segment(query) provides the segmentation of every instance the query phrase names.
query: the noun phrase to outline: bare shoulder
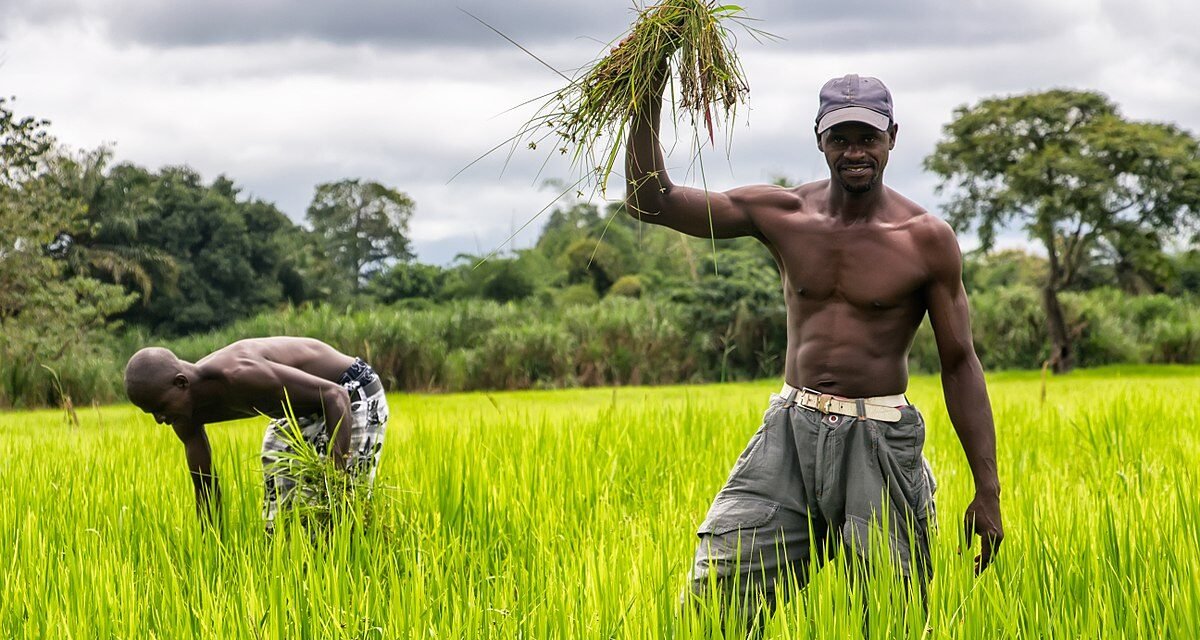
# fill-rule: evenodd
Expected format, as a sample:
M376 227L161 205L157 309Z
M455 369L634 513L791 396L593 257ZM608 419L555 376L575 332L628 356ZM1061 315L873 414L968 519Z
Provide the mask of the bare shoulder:
M956 235L950 225L945 220L922 209L912 217L908 226L914 243L924 258L929 272L935 277L950 277L959 278L961 274L962 253Z
M800 208L803 201L798 188L790 188L777 185L761 184L735 188L725 192L731 201L745 208L752 213L791 212Z
M803 184L790 190L795 193L800 202L800 208L807 209L821 208L822 201L828 197L829 180L827 179Z
M203 378L217 380L230 385L259 387L265 385L270 385L275 376L270 363L253 344L244 344L234 343L197 363Z
M913 217L911 227L914 239L925 249L935 250L939 249L944 250L952 247L957 250L958 244L957 237L949 223L935 215L923 211Z

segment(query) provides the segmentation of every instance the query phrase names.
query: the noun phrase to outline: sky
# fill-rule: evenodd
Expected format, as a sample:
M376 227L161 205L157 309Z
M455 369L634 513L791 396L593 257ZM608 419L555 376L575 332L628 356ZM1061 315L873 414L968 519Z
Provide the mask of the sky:
M0 95L14 96L17 113L47 118L59 142L80 150L110 144L116 159L151 168L187 164L210 180L223 173L240 185L246 197L268 200L300 222L318 183L352 178L378 181L408 194L417 204L409 229L420 261L447 265L459 254L494 251L518 228L532 221L511 245L529 246L558 191L546 184L578 179L578 171L545 149L509 148L483 155L515 134L536 111L538 98L563 88L563 78L468 15L476 15L567 76L590 63L629 27L636 14L629 0L424 1L400 0L0 0ZM812 134L819 87L829 78L850 73L879 77L893 92L899 136L885 175L887 184L937 214L944 198L922 165L956 108L989 98L1063 87L1107 93L1128 118L1172 123L1200 133L1200 4L1192 0L846 0L812 3L789 0L748 0L742 5L757 27L780 39L761 43L736 28L738 51L750 85L747 105L702 155L703 171L693 159L686 120L668 158L673 180L720 190L784 177L796 183L829 176ZM1005 241L1018 247L1024 241L1014 232Z

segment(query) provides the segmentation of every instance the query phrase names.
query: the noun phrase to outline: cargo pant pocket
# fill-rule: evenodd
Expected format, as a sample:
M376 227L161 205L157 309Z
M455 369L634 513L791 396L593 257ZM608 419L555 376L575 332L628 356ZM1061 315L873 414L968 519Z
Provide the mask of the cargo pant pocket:
M927 518L930 528L936 528L936 500L937 482L928 459L922 456L920 463L920 477L923 482L923 486L920 494L923 499L923 504L918 504L916 511L919 518Z
M769 523L779 508L779 504L768 500L747 496L718 496L709 510L705 519L697 530L698 535L722 536L735 531L755 529Z
M725 491L731 490L739 494L748 494L753 495L767 490L781 463L780 439L786 430L781 428L780 423L785 419L782 413L784 409L783 405L773 403L764 414L763 421L738 457L728 475L719 500L725 495Z
M922 415L913 407L907 407L903 410L901 420L895 423L880 423L878 429L883 438L891 455L895 460L897 464L910 478L916 475L923 460L922 454L926 435L926 428Z
M746 496L718 496L697 531L699 538L691 574L693 593L703 593L711 579L728 588L732 583L742 588L761 578L765 559L772 570L776 563L764 557L766 551L774 548L777 530L772 525L780 506L772 501Z

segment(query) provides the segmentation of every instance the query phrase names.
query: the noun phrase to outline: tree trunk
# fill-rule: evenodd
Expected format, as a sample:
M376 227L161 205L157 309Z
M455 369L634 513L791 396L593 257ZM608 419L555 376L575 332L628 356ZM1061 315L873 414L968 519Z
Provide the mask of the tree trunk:
M1044 308L1051 345L1051 350L1047 363L1055 374L1065 373L1073 369L1074 363L1064 316L1057 295L1059 289L1067 279L1059 260L1058 247L1051 222L1047 222L1042 225L1043 229L1041 236L1047 250L1047 259L1049 272L1042 291ZM1064 256L1068 261L1070 256Z
M1074 367L1074 358L1072 352L1063 312L1057 296L1057 291L1053 284L1048 284L1043 289L1043 302L1051 344L1051 350L1048 363L1055 374L1066 373Z

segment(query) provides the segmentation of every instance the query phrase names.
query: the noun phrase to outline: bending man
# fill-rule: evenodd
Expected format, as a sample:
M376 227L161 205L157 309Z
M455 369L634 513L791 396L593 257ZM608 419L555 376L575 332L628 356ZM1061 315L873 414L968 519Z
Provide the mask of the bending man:
M125 372L125 386L129 399L161 424L169 424L183 444L193 483L198 514L211 518L219 506L220 492L212 467L211 452L205 428L207 424L261 415L275 418L267 427L262 448L265 486L264 516L270 529L279 508L295 495L296 484L276 464L280 453L290 450L284 431L289 428L285 407L289 405L305 442L322 454L329 450L337 467L354 474L365 474L368 485L372 482L378 465L389 413L384 390L378 376L365 361L345 355L317 339L290 337L239 340L191 364L178 358L169 350L157 347L141 349L129 360Z

